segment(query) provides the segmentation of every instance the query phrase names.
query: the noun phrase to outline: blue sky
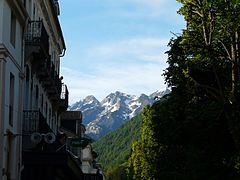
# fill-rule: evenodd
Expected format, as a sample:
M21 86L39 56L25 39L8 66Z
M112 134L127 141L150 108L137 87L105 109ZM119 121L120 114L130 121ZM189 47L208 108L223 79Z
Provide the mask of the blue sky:
M170 39L174 35L170 32L180 33L185 26L184 18L176 13L180 6L180 4L174 0L121 0L117 1L111 0L60 0L61 15L59 16L65 40L67 49L65 56L61 59L61 73L64 77L64 81L68 86L70 93L70 104L80 100L89 95L93 95L101 101L105 97L112 92L119 91L130 94L139 95L142 93L149 94L158 90L162 90L166 88L163 77L161 75L167 66L166 62L167 56L164 52L168 49L167 45Z

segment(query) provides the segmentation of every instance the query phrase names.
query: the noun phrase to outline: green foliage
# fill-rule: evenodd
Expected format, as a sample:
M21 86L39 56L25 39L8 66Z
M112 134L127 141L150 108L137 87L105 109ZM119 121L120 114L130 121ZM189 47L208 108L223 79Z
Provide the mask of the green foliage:
M132 152L133 152L128 160L127 169L126 169L128 177L131 179L141 179L142 167L142 157L141 142L139 141L137 141L132 144Z
M168 58L167 62L169 65L164 72L164 74L165 80L169 87L170 86L185 86L186 82L187 63L186 59L187 55L185 53L183 47L179 44L182 42L182 38L180 37L176 39L171 39L168 45L172 48L170 50L166 52L168 54Z
M123 165L119 165L109 169L108 170L105 175L106 175L106 179L109 180L127 180L128 177L127 177L125 164L121 164Z
M143 114L143 119L141 140L133 145L131 157L128 164L128 175L133 179L176 179L180 180L195 179L209 179L218 180L231 179L236 176L237 172L232 161L235 151L234 144L225 122L222 113L221 106L217 103L212 101L207 98L197 99L193 99L184 92L176 90L167 98L156 103L151 107L146 108Z
M116 172L121 171L122 175L123 173L123 166L120 165L124 164L127 161L130 155L132 143L140 138L140 134L141 118L140 116L136 116L117 130L105 136L94 143L93 144L93 148L99 155L97 159L98 162L102 163L103 166L105 171L109 176L110 177L112 177L112 174L116 174Z
M135 140L129 141L132 146L132 152L129 148L127 151L121 150L111 145L115 142L118 146L122 147L126 142L122 144L120 140L122 136L111 138L106 137L106 143L110 148L105 156L101 160L110 167L113 179L116 174L128 175L127 179L141 179L184 180L231 180L240 179L240 121L240 90L239 71L240 53L239 49L240 45L240 0L234 0L230 1L222 0L178 0L183 6L178 12L183 15L187 23L187 27L180 36L175 39L171 39L169 45L171 49L167 52L169 67L165 70L164 74L166 82L173 90L171 94L150 106L147 106L141 114L142 118L141 133ZM114 159L118 160L118 164L124 163L128 157L127 163L120 167L113 163L109 165L110 161ZM113 150L121 155L114 157ZM123 135L126 131L120 133Z
M179 11L184 17L187 22L187 27L183 32L183 34L175 39L170 40L170 49L167 53L169 67L165 70L164 74L166 82L170 87L174 87L171 95L157 102L151 107L147 107L142 114L143 121L141 129L141 138L137 143L133 145L131 157L128 162L128 175L133 179L193 180L204 179L212 180L239 179L240 126L239 83L238 71L239 65L239 50L240 43L239 34L240 4L236 1L214 0L179 0L183 6Z
M195 87L204 92L196 92L203 95L203 93L214 100L222 104L228 128L230 130L238 152L240 153L240 125L239 121L240 117L240 82L239 71L240 53L239 49L240 45L240 33L239 29L240 19L240 5L238 0L229 1L223 0L179 0L183 5L179 12L179 13L183 15L187 22L187 27L184 31L181 38L182 38L181 45L184 50L184 54L187 55L186 60L189 71L189 77L192 81Z

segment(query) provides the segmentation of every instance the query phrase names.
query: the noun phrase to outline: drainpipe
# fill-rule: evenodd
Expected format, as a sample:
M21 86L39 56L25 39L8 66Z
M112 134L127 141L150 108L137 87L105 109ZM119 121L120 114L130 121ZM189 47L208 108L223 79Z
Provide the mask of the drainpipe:
M65 56L66 48L65 49L64 47L63 52L60 56L61 57Z

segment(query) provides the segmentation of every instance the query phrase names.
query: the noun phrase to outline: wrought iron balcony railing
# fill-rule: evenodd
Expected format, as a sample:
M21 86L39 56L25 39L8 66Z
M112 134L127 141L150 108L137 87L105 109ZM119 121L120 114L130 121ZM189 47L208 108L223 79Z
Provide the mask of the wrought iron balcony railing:
M26 46L25 51L25 55L26 59L33 54L37 54L37 58L33 60L37 62L40 61L42 61L49 57L49 37L42 21L29 21L27 27L27 29L25 35L25 44Z
M62 84L61 93L61 97L60 95L61 101L61 106L65 109L69 108L68 107L69 94L67 86L64 84Z
M23 120L22 133L25 134L30 134L34 132L44 133L52 131L48 125L46 120L43 116L40 111L34 110L27 110L23 111Z
M61 100L60 98L62 89L62 85L61 80L55 69L55 67L54 65L49 58L43 61L42 61L34 68L38 78L42 84L49 96L49 97L55 101L59 101Z
M27 45L31 45L40 46L47 50L49 49L49 37L45 28L42 21L30 21L28 24L27 29L27 33L25 35L25 41Z

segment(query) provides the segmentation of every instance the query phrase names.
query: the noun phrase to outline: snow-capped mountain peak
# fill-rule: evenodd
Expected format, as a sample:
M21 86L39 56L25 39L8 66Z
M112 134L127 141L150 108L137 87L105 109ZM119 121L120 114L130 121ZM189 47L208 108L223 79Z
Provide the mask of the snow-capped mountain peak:
M100 102L92 95L87 96L83 101L83 104L88 105L86 104L95 105L100 105Z
M108 95L100 102L92 95L88 96L84 99L72 105L68 110L81 110L83 114L83 123L86 127L86 133L92 137L96 139L103 136L109 132L114 130L119 127L124 123L141 112L144 107L145 106L153 103L156 96L160 97L171 92L167 89L166 91L157 91L148 96L146 94L142 94L139 96L131 95L117 91Z

